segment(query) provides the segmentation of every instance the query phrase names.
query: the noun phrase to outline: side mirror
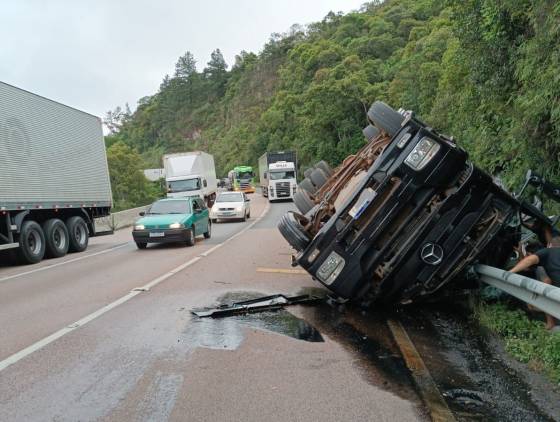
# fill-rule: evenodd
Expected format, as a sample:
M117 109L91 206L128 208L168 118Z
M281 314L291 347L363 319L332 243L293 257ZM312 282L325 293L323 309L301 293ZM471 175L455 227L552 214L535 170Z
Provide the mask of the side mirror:
M250 202L250 199L248 198L247 197L245 201L247 202Z
M141 211L140 213L139 211L139 216L145 216L145 211Z

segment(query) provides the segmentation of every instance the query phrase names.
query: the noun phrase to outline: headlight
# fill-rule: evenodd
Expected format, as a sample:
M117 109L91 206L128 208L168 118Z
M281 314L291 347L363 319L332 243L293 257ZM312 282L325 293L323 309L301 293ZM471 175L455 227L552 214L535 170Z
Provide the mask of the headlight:
M145 228L145 226L140 224L139 225L135 225L134 228L134 230L144 230Z
M236 211L239 212L241 212L243 210L243 206L241 205L240 205L236 207Z
M184 228L184 224L176 222L177 223L173 223L169 225L170 230L171 229L175 229Z
M333 251L322 264L316 274L319 279L324 283L328 285L332 284L341 272L345 265L345 261L340 255Z
M428 163L439 150L441 146L436 141L428 137L424 137L414 148L409 154L405 160L405 163L410 167L415 170L420 170L425 167Z

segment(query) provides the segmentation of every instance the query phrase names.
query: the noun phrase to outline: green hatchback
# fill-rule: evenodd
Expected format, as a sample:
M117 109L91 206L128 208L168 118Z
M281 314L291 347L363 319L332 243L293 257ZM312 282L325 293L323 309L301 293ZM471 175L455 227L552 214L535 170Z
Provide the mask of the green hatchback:
M186 198L176 198L164 199L154 202L146 211L140 213L141 218L135 223L132 234L138 249L145 249L148 243L163 243L180 242L193 247L197 235L203 234L206 239L211 237L211 223L209 217L209 212L203 200L198 197L188 197Z

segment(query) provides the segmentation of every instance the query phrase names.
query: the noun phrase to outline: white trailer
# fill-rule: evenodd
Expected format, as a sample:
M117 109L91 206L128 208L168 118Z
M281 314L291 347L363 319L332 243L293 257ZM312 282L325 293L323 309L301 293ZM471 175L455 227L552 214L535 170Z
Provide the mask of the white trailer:
M217 181L213 156L207 153L199 151L188 152L164 155L163 159L168 197L177 197L198 196L204 199L208 206L212 206L217 193Z
M258 160L260 184L263 196L268 197L269 202L279 199L292 199L297 189L297 181L296 177L297 165L296 153L293 151L280 151L278 152L266 152Z
M71 251L82 251L86 249L89 237L102 234L96 231L94 218L108 216L112 205L112 197L101 120L97 117L4 83L0 81L0 250L13 249L21 263L37 263L44 257L60 257Z

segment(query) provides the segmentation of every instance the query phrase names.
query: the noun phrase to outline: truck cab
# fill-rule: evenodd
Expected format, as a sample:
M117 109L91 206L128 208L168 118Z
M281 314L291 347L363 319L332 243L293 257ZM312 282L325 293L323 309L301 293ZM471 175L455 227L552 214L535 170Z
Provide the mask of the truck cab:
M295 163L282 161L269 164L268 170L264 175L267 191L267 195L270 202L277 199L292 199L297 189L297 185Z
M238 191L246 193L255 193L254 179L255 175L252 166L237 166L227 174L230 179L233 192L234 191Z
M198 175L194 175L186 177L181 176L168 178L166 181L167 183L167 198L177 198L193 196L199 196L204 199L203 188L207 186L207 182L206 179Z

